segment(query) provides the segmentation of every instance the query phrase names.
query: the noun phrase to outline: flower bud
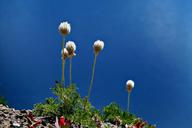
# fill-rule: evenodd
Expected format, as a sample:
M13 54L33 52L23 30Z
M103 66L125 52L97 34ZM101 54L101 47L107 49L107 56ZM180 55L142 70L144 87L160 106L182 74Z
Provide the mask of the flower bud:
M59 28L58 26L59 31L61 34L61 35L65 36L69 34L71 30L71 27L69 23L67 22L62 22L61 24L60 22Z
M67 49L65 48L61 51L62 59L66 59L68 56L69 55Z
M104 42L100 40L96 40L98 41L95 41L93 46L95 54L98 54L102 49L103 51L104 46Z
M66 48L68 52L70 58L71 57L72 57L76 55L75 53L76 49L76 46L74 42L72 41L68 41L66 44Z
M131 92L134 87L134 81L130 80L129 79L126 83L126 87L129 93L130 92Z

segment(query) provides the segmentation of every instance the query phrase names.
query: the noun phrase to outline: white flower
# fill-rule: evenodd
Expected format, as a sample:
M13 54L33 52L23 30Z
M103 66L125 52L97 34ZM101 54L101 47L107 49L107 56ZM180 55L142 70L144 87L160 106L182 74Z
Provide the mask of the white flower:
M134 87L134 81L130 80L129 79L126 83L126 87L129 93L130 91L131 93L131 91Z
M65 47L64 50L63 48L61 52L62 58L62 59L66 59L68 56L69 55L67 49Z
M68 41L66 44L66 48L68 52L70 57L72 57L76 55L75 53L76 49L76 46L74 42L72 41Z
M96 53L97 55L102 49L103 51L104 46L104 42L100 40L96 40L98 41L95 41L93 46L95 54Z
M71 27L69 23L67 22L64 22L60 23L60 24L58 28L60 33L64 36L70 33L71 29Z

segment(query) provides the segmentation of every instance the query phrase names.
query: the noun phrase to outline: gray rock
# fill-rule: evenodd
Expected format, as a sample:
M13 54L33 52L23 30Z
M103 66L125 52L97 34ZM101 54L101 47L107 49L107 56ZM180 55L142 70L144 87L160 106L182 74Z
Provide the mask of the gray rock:
M18 128L16 127L21 128L22 126L22 128L26 127L26 128L28 127L28 123L26 117L29 112L32 112L29 110L16 110L12 108L7 107L9 106L5 106L1 104L0 105L0 128Z

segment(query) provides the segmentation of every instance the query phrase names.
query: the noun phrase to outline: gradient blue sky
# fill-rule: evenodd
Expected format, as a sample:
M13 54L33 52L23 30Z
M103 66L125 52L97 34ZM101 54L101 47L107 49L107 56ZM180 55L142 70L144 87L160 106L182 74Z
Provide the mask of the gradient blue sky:
M73 77L74 81L77 85L82 96L87 95L88 86L90 81L91 67L93 60L93 56L92 45L95 40L102 39L105 43L105 47L103 51L99 56L96 67L95 78L91 98L92 104L99 109L113 101L117 102L123 109L126 109L127 101L127 94L125 90L125 82L129 79L134 79L135 85L131 99L131 112L132 112L153 124L157 124L158 128L178 128L189 127L192 121L192 78L192 56L192 2L189 0L99 0L95 1L87 0L43 0L0 0L0 95L5 96L11 106L19 109L24 108L32 108L34 103L41 102L47 97L53 96L50 89L54 84L54 80L60 80L61 76L61 61L60 57L61 45L61 37L58 32L58 25L64 20L70 21L72 28L71 34L66 39L76 41L77 49L77 55L73 61ZM66 74L68 80L68 70Z

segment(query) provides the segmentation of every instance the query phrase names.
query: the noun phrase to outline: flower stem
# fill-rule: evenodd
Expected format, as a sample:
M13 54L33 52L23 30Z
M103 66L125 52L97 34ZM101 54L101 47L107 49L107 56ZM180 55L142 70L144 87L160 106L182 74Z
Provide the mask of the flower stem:
M96 62L97 56L97 54L95 54L94 58L94 62L92 68L92 75L90 84L88 94L88 100L90 97L90 95L93 83L94 75Z
M70 57L70 86L72 83L72 57Z
M66 60L62 59L62 83L64 88L65 84L65 77L64 73L65 67L65 61Z
M63 86L64 88L65 82L64 83L65 78L64 74L65 66L65 61L62 57L62 78L61 83ZM62 43L62 51L64 49L65 41L65 36L63 36Z
M63 36L62 39L62 49L64 49L65 45L65 36Z
M130 98L131 92L128 92L128 99L127 110L129 113L130 105Z

